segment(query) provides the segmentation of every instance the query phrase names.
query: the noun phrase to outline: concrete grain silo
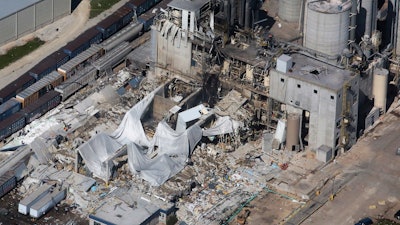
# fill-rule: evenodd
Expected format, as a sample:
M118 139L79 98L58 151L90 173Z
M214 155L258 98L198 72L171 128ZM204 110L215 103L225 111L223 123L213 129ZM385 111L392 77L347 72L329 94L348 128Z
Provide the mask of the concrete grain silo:
M311 49L330 55L334 56L342 53L343 49L345 49L348 43L349 36L350 12L352 4L350 0L342 2L341 0L332 0L330 1L311 1L307 2L306 7L304 42L304 46Z
M287 22L299 22L300 17L302 8L301 5L304 0L280 0L279 3L279 7L278 16L283 20Z

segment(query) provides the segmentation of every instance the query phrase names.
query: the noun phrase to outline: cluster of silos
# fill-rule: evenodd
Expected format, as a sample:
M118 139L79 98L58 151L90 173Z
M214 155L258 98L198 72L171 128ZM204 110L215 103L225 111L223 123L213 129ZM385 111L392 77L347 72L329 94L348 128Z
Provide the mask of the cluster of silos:
M342 52L347 46L349 38L350 12L352 5L352 0L332 0L328 1L308 1L306 5L304 38L303 42L304 46L310 49L330 55L334 56L342 53Z
M258 20L258 14L260 5L258 0L224 0L224 13L226 16L227 20L231 26L238 24L241 27L248 29L252 28L254 23Z
M380 108L381 110L385 112L386 110L387 89L389 71L386 69L377 68L374 70L373 77L373 85L372 92L374 99L374 105L376 108Z

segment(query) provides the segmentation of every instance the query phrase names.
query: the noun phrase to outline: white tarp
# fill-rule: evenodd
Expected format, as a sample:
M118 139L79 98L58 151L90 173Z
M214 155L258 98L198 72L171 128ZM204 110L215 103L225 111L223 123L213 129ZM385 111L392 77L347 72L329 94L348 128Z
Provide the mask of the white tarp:
M93 174L95 176L100 178L104 180L108 180L111 175L111 171L110 171L113 166L112 160L106 160L115 154L117 150L123 146L114 139L108 135L104 133L100 133L91 138L90 140L79 147L79 152L85 162L85 163L88 168Z
M182 132L177 132L170 128L164 120L159 123L153 138L150 140L145 134L141 121L142 116L147 112L157 90L155 90L131 109L126 114L117 130L110 136L103 133L97 135L93 137L86 143L79 147L79 151L87 166L94 175L104 180L108 180L111 175L112 161L107 162L107 159L114 155L118 149L125 145L127 146L128 158L128 164L131 171L150 183L151 185L156 186L160 185L183 169L189 155L200 140L202 135L202 130L197 124ZM155 156L152 159L149 155Z
M225 117L218 117L214 124L211 128L204 130L203 131L203 136L213 136L223 134L232 133L236 133L236 132L240 126L240 122L233 120L228 116L223 116Z
M110 135L102 133L94 136L86 143L79 147L79 151L87 166L93 175L107 181L111 175L111 170L113 166L112 157L115 156L118 150L125 145L127 146L128 160L128 164L132 173L136 174L154 186L160 185L183 169L188 157L193 151L196 145L201 139L202 136L210 136L229 133L234 133L241 124L227 116L218 118L212 128L203 131L198 125L194 125L180 132L172 129L164 120L159 123L152 139L149 139L146 135L141 120L148 110L158 89L157 89L142 100L126 113L119 127Z

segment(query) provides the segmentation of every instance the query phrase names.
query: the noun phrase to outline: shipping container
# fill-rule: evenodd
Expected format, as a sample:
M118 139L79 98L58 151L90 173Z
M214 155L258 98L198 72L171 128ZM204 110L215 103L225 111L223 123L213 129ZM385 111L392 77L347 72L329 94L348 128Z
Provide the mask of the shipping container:
M124 5L118 9L115 13L116 14L121 17L122 21L122 27L123 27L130 23L135 14L135 12L132 8L125 4L126 5Z
M54 89L54 87L58 86L63 80L63 76L54 70L53 72L47 75L40 80L23 91L17 94L16 99L20 102L22 103L22 108L26 107L34 102L49 91Z
M92 44L97 44L101 42L102 40L102 33L94 27L92 27L80 35L75 39L67 44L67 45L63 47L63 51L68 55L69 55L71 59L78 55L80 53L84 51L89 48Z
M148 10L155 5L155 4L160 1L152 0L130 0L129 3L133 5L135 7L136 11L136 13L138 16L142 14Z
M97 24L96 28L102 33L103 37L104 40L108 38L112 35L117 32L117 29L120 18L117 16L113 14L112 14Z
M7 171L7 172L0 176L0 198L6 194L16 186L16 178L13 172L11 171Z
M47 194L49 193L52 187L53 186L51 186L47 184L44 184L38 188L33 192L28 195L19 202L18 208L18 212L24 214L24 215L28 215L29 213L30 207L40 200L42 198Z
M0 121L2 121L13 114L17 112L21 109L21 103L14 98L12 98L10 99L1 105L0 106Z
M0 140L3 140L12 134L21 129L25 126L25 117L19 112L18 112L3 120L0 124Z
M30 73L26 73L24 74L0 90L0 104L4 103L5 102L13 97L15 97L17 93L18 93L25 89L37 81L33 78L33 77L28 74Z
M99 45L95 44L90 47L90 48L79 54L75 57L63 65L58 68L57 70L60 74L64 76L64 80L65 80L74 75L77 71L81 69L87 64L89 64L103 55L103 49Z
M55 91L50 91L41 97L36 101L23 109L21 113L25 116L26 124L30 123L34 120L40 117L46 113L50 110L58 106L61 101L60 93L59 93Z
M36 80L40 80L41 79L48 74L49 74L65 63L70 59L70 58L71 57L61 50L58 50L47 57L41 61L29 71L29 74L35 78Z

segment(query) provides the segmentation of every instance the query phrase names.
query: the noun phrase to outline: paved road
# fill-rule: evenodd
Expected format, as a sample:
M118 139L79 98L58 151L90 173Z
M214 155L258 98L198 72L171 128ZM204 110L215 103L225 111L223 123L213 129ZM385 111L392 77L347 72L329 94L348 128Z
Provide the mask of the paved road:
M334 183L334 192L337 192L334 201L328 201L330 193L332 192L332 180L328 181L322 190L320 195L316 197L312 196L310 201L286 223L289 225L298 224L320 225L318 224L353 224L363 217L370 217L374 219L382 217L392 219L395 212L400 209L400 165L400 156L395 156L395 151L400 145L400 111L399 109L386 116L378 126L371 132L365 135L349 152L337 159L337 163L333 163L325 168L334 171L339 171L338 175Z

